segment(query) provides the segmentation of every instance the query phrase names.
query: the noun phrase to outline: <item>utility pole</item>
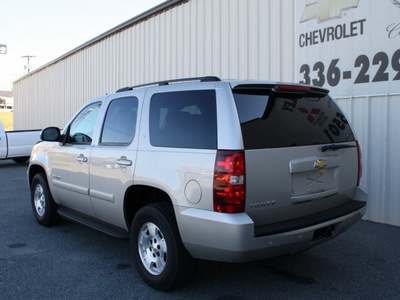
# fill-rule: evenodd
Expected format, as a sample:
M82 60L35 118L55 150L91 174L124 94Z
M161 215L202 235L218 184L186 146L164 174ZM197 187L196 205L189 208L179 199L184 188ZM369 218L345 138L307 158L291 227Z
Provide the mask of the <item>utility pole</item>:
M7 54L7 45L3 44L0 44L0 54Z
M28 74L31 70L31 66L30 61L31 58L35 58L37 56L27 55L25 56L20 57L23 58L27 58L27 66L26 64L25 69L27 69Z

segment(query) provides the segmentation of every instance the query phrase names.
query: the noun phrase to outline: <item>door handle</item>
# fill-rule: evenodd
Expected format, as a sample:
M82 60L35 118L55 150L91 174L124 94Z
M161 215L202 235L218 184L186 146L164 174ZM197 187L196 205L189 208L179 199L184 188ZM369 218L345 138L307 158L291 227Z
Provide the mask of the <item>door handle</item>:
M122 166L130 166L132 165L132 161L127 159L127 157L126 156L122 156L121 158L117 160L117 164L121 165Z
M81 163L86 163L88 161L87 157L86 157L82 154L80 154L77 158L78 162Z

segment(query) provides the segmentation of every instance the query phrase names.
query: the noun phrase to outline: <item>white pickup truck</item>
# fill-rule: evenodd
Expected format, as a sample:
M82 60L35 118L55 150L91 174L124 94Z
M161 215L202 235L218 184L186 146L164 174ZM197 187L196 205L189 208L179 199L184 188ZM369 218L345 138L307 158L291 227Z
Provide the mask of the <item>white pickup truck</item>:
M33 147L40 139L40 134L41 130L10 131L6 132L3 125L0 119L0 160L7 159L12 159L18 163L24 163L28 161Z

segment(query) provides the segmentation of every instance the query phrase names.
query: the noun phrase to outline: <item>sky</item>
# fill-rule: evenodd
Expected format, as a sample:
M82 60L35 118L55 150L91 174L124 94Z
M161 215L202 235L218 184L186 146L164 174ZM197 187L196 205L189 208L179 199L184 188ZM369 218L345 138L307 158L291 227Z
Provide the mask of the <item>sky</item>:
M26 74L28 70L24 69L28 59L20 57L28 55L35 56L31 61L31 66L35 69L40 67L84 43L116 26L165 1L166 0L0 0L0 44L7 44L7 54L0 54L0 90L12 90L12 82Z

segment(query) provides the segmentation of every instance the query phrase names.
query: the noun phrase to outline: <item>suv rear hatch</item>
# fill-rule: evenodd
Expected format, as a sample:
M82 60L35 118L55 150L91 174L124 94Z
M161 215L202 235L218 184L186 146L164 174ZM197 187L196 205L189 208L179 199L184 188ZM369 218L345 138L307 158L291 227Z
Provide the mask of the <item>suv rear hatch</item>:
M245 152L246 178L246 200L245 211L253 220L256 227L293 220L306 220L308 216L313 217L338 207L348 207L358 184L359 171L359 159L358 146L351 128L342 111L328 95L327 90L296 85L278 85L248 84L236 86L232 89L240 119Z

